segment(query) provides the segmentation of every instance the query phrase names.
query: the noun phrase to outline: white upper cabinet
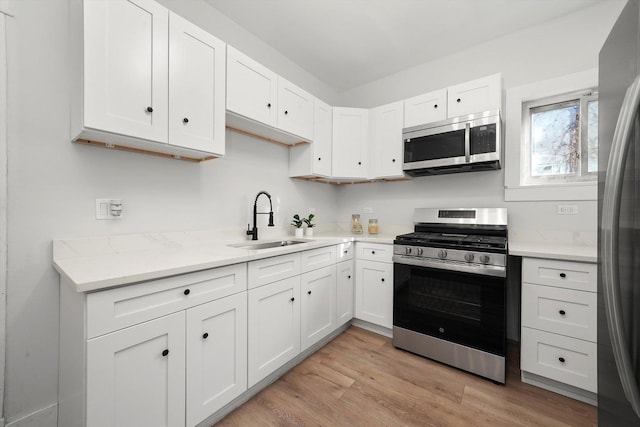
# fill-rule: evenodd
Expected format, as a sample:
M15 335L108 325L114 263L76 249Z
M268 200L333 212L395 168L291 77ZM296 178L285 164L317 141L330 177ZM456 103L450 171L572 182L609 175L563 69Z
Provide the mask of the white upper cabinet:
M433 122L444 120L447 118L447 88L409 98L404 100L404 127L406 128Z
M314 97L310 94L280 76L278 82L278 127L283 130L292 134L300 136L308 140L312 140L314 135L314 129L313 125L314 119Z
M333 110L331 106L315 98L314 104L313 131L313 144L301 144L290 148L289 155L289 177L325 177L327 178L331 176L332 134L332 121Z
M167 129L168 111L168 10L154 1L149 0L113 1L85 0L84 8L84 127L167 143L168 139Z
M447 90L447 97L448 101L447 116L450 118L482 112L490 110L501 110L501 74L495 74L489 76L449 87Z
M268 69L229 45L227 51L227 110L267 125L275 127L277 123L277 75Z
M225 155L225 52L226 46L223 42L177 15L171 13L169 17L170 21L169 34L169 142L179 142L182 146L219 155Z
M169 11L153 0L85 0L72 3L72 59L77 66L72 68L71 136L75 141L93 145L195 160L201 160L224 154L225 136L225 97L226 45L208 33Z
M404 176L402 169L403 159L403 149L402 134L404 114L404 103L401 101L378 107L371 110L371 140L372 146L369 151L371 154L371 162L370 175L374 178L391 178Z
M338 178L346 178L363 179L367 178L368 156L367 152L369 135L369 110L358 108L334 107L333 112L332 162L332 176Z
M227 52L227 111L232 114L227 116L227 123L231 128L272 141L293 145L302 142L309 142L313 139L314 97L229 45Z

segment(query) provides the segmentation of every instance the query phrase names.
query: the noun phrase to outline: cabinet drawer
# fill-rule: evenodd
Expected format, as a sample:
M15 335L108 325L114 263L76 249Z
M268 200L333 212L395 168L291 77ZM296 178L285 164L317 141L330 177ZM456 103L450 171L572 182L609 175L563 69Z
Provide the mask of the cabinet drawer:
M356 246L357 254L357 258L359 259L391 263L393 254L393 245L380 244L370 243L362 243L358 242Z
M596 293L523 283L522 288L522 326L525 326L594 342L597 342L597 318Z
M523 258L522 267L522 282L533 283L587 291L596 292L597 286L597 265L594 263L585 263L532 258Z
M305 273L320 268L336 264L336 246L329 246L321 248L301 252L301 273Z
M353 258L354 246L354 242L346 242L341 244L337 245L337 261L335 262L340 262L354 259Z
M87 294L87 339L136 324L242 291L247 289L247 282L246 263L234 265L156 280L100 292Z
M593 392L597 392L597 347L595 343L523 327L522 331L521 352L521 369L525 371L540 375L564 383Z
M248 288L250 289L300 274L301 270L301 259L300 252L248 262Z

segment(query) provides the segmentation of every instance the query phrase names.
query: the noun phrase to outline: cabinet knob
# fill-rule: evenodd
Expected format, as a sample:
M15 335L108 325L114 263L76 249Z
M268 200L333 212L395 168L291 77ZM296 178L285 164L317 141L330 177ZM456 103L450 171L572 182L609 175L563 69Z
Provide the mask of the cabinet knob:
M459 103L461 102L461 99L459 98L457 98L456 102Z
M559 314L563 316L566 314L565 310L559 310Z
M288 115L288 111L286 109L284 112L285 115Z
M394 158L393 157L392 162L396 162L396 159Z
M189 121L189 119L185 117L184 119L183 117L183 123L187 124Z
M146 109L147 112L151 113L153 112L153 108L150 106L149 105Z
M558 275L562 278L566 278L566 274L565 273L561 273Z
M381 282L385 282L385 279L383 278L381 278Z
M165 357L169 354L169 350L167 349L166 349L162 352L162 356Z
M350 279L351 279L351 275L348 275L347 278Z
M321 161L321 157L318 157L318 161Z
M271 108L271 103L267 103L267 107L270 108Z
M348 250L344 250L344 254L348 254Z
M370 252L372 253L373 256L375 253L375 251Z
M565 363L565 358L561 357L558 358L558 359L561 363Z
M310 289L308 292L308 295L311 295L312 291Z
M203 339L207 339L209 335L209 334L205 332L202 336Z
M190 290L189 289L185 289L184 291L184 295L188 295L190 294Z
M295 298L293 297L291 297L290 302L294 302L295 300Z
M360 160L358 163L358 165L361 165L362 164Z
M434 104L434 109L437 109L438 108L438 104Z

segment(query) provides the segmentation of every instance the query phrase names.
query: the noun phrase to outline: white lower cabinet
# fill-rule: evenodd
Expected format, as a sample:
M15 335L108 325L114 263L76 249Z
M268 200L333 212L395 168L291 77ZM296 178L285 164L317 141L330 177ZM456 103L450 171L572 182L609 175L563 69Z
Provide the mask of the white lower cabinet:
M186 402L187 425L192 426L202 421L241 394L247 389L247 293L243 292L195 307L187 311L186 324L186 379Z
M290 360L300 352L300 276L296 276L251 289L248 294L248 386L251 387Z
M354 274L354 264L353 260L349 260L338 263L336 267L336 323L336 327L342 326L353 318L354 312L354 283L355 279Z
M183 311L89 340L87 344L87 382L86 397L87 407L86 426L185 426L185 403L184 399L185 383L185 354L184 333L185 315Z
M597 267L595 263L588 263L525 257L522 262L522 292L521 371L523 382L535 385L591 403L595 403L597 388L597 300L596 287Z
M392 245L365 243L356 243L356 250L355 318L360 319L389 329L393 327L393 282Z
M335 329L336 321L336 264L312 271L301 275L301 350L305 350L329 334Z

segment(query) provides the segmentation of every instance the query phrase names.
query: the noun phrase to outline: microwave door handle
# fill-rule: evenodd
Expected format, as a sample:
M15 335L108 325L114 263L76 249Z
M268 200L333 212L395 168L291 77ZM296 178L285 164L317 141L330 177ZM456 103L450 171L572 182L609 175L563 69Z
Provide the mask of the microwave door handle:
M465 161L466 163L470 163L470 123L468 122L466 123L465 124Z

